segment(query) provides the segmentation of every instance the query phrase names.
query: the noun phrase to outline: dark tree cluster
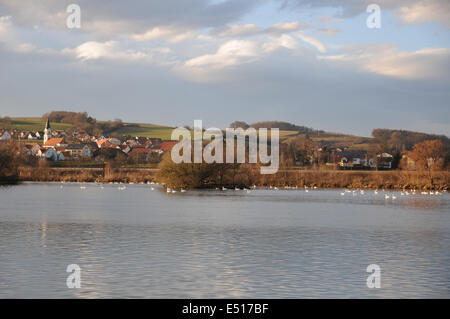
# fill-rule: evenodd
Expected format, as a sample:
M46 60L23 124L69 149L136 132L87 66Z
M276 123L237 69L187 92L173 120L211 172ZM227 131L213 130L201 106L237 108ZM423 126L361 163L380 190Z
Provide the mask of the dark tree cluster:
M44 120L48 118L51 122L72 124L76 129L80 129L85 131L91 134L97 135L104 134L110 134L119 129L125 124L119 119L113 121L105 122L99 122L93 117L89 116L87 112L80 112L58 111L53 111L43 115Z

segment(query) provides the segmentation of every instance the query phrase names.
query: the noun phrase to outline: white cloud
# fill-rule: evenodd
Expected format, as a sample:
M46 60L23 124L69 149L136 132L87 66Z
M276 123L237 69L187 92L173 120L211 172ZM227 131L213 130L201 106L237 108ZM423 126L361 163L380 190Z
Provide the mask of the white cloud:
M321 34L325 36L334 36L341 32L341 30L336 28L330 28L324 27L326 28L321 28L317 31Z
M315 38L308 36L304 35L304 34L300 32L296 34L296 36L306 43L310 44L311 45L316 48L319 52L323 54L327 52L327 50L324 44L319 40Z
M162 25L178 25L183 27L185 31L211 27L222 26L247 14L254 8L260 5L260 0L230 0L220 3L214 3L210 0L181 1L177 0L152 1L132 0L123 1L119 0L112 0L105 3L99 1L85 0L76 0L81 9L82 28L79 32L87 32L95 36L116 36L134 34ZM0 0L2 15L12 15L21 26L31 26L38 25L43 28L66 30L66 20L69 15L66 11L67 6L73 2L66 0L42 0L38 1L30 0Z
M142 62L150 64L163 65L171 65L176 63L176 57L171 49L166 47L150 48L141 51L128 49L122 49L116 41L97 42L93 41L89 41L84 43L73 49L67 48L62 50L63 54L75 56L78 59L82 61L95 60L103 58L112 60L116 60L124 62Z
M397 13L403 21L403 22L413 24L418 24L431 21L439 22L446 27L450 29L450 2L447 0L442 1L421 1L414 3L409 6L404 6L400 7Z
M308 26L308 24L300 22L301 21L295 21L293 22L283 22L277 23L271 26L266 30L269 32L276 32L287 33L299 30L299 29L304 28Z
M28 53L34 50L35 48L35 46L33 44L29 43L23 43L19 45L16 50L19 52L24 53Z
M220 37L227 37L246 36L253 35L261 33L263 30L262 28L254 24L246 24L244 25L232 25L217 34Z
M303 48L298 42L297 40L290 36L285 34L275 38L272 38L271 41L264 43L263 48L265 52L270 53L281 48L284 48L296 51L302 50Z
M183 31L182 29L169 26L158 26L148 30L144 33L140 34L132 34L132 38L137 41L145 41L161 39L166 40L170 42L179 42L184 40L191 36L192 36L193 32L189 31Z
M444 48L433 48L429 49L423 49L412 52L395 52L374 57L364 66L365 69L372 72L388 76L406 79L429 79L445 77L449 75L450 62L450 49Z
M352 68L356 68L361 71L379 74L384 76L408 80L421 80L449 78L450 60L450 49L446 48L427 48L411 52L399 52L395 46L384 44L378 45L369 45L365 46L361 45L345 49L346 53L332 56L321 56L320 59Z
M220 46L220 47L215 54L209 54L200 56L189 60L184 63L184 66L188 68L204 68L219 69L253 61L258 55L258 49L255 42L243 40L232 40Z
M305 8L320 8L335 9L336 16L341 17L352 17L364 13L368 5L374 3L378 4L382 10L388 10L392 11L401 18L404 23L415 24L426 22L436 22L441 24L450 29L450 1L448 0L359 0L277 0L283 3L283 6L291 10L305 10ZM333 21L337 17L323 16L320 23L328 23Z
M10 33L11 23L11 16L0 16L0 40L2 40L2 42L5 42L5 40L8 36L9 31Z
M15 31L12 21L12 18L9 16L0 16L0 42L9 50L14 51L20 53L28 53L34 50L36 48L33 44L26 42L21 42L19 37Z
M306 27L309 25L303 22L297 21L291 22L280 22L272 25L266 28L263 28L254 24L236 25L229 25L223 28L220 28L212 31L213 35L224 38L227 37L243 37L267 34L269 35L278 34L290 33Z
M115 54L114 49L117 45L117 43L113 41L109 41L101 43L101 42L90 41L84 43L80 45L74 49L64 49L62 53L75 54L76 58L83 60L87 60L98 59L104 57L114 57Z

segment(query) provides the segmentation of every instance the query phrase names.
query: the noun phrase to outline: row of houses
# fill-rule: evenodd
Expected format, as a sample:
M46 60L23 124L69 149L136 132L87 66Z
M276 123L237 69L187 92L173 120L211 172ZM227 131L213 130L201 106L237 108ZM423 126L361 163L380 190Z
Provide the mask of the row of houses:
M32 155L58 161L72 159L94 159L102 161L108 158L115 158L120 155L130 157L135 157L142 161L149 161L151 155L155 154L159 156L173 147L178 142L174 141L165 141L161 140L152 142L149 140L138 142L137 139L121 142L116 138L106 138L106 137L93 142L88 142L73 144L66 143L64 138L51 138L41 146L38 145L26 144L31 146L30 150Z
M26 143L22 144L22 154L29 155L54 161L92 159L102 161L114 158L121 155L125 157L136 157L140 159L140 161L149 161L152 154L156 154L158 157L166 151L170 150L176 142L172 141L162 141L161 146L157 148L153 147L138 145L130 146L126 145L108 146L107 148L103 142L102 147L98 147L97 143L66 144L63 138L52 138L43 145L42 146L37 143Z
M83 131L77 131L72 134L70 139L76 143L69 143L65 141L69 139L67 133L63 131L52 131L48 120L44 132L15 132L15 134L11 134L7 131L0 132L0 139L11 139L14 135L19 138L31 140L35 139L35 137L44 138L45 143L41 146L36 143L24 143L24 151L31 155L56 161L75 159L92 159L105 160L105 157L115 157L119 154L124 156L136 158L142 161L149 161L151 156L155 154L159 156L163 153L170 150L178 141L164 141L158 138L137 137L133 138L121 137L123 138L100 136L92 136ZM386 153L378 154L376 158L369 158L366 151L349 151L338 147L326 150L331 154L328 159L328 164L335 165L343 169L363 169L367 168L390 169L392 168L393 155ZM323 149L318 149L319 152L326 151Z
M38 131L36 132L12 130L14 131L0 130L0 141L11 140L20 140L24 154L55 161L59 161L73 159L89 159L102 160L114 158L118 156L126 157L130 156L138 158L141 161L148 161L153 154L159 156L166 151L170 150L178 141L165 141L159 138L150 138L138 136L134 138L126 137L121 137L93 136L84 131L75 131L69 136L66 131L52 131L49 120L47 120L44 131ZM43 140L43 144L38 143L34 140Z
M149 161L153 154L159 156L163 153L170 150L178 141L164 141L159 138L150 138L138 136L134 138L124 137L91 136L86 131L75 131L70 136L64 131L59 130L53 131L50 126L48 119L44 131L33 132L27 131L20 132L16 131L11 132L5 131L0 131L0 140L13 139L13 138L32 141L38 139L43 139L44 142L42 146L36 143L24 143L24 152L31 155L38 157L56 161L75 159L93 159L104 160L108 158L119 156L125 156L135 158L141 161ZM330 154L327 160L329 165L336 165L343 169L392 169L393 155L386 153L379 154L374 158L369 158L367 152L363 151L348 151L344 147L328 148L324 147L317 150L319 152L326 152Z
M0 140L16 139L17 140L40 140L44 139L45 133L44 131L30 131L8 130L0 130ZM50 137L58 137L67 136L67 133L63 130L55 130L57 131L52 131L52 136Z
M331 159L332 157L332 163L337 165L342 168L347 169L359 169L367 168L392 169L393 155L386 153L377 154L375 158L369 158L367 152L361 151L339 151L337 152L332 152Z

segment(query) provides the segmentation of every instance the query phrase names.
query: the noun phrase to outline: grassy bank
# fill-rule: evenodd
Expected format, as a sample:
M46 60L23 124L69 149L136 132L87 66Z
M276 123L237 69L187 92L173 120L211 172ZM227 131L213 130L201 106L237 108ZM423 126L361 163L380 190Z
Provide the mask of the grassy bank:
M292 171L280 172L274 175L264 175L259 183L266 186L272 185L277 186L296 186L303 187L305 186L312 187L316 186L320 188L344 188L355 189L359 188L370 189L432 189L441 190L448 189L450 181L450 172L446 171L438 172L434 172L431 180L428 173L423 172L394 170L396 171Z
M67 182L97 182L106 183L111 182L136 183L154 181L155 179L155 171L150 169L146 170L138 169L114 169L106 176L104 176L103 168L30 168L21 167L19 170L19 175L20 181L49 181L58 182L62 181Z
M251 178L241 174L235 177L235 183L225 182L220 185L216 183L206 183L200 187L216 187L220 186L233 187L246 187L254 185L262 187L274 186L281 187L288 186L329 188L370 189L430 189L443 190L449 188L450 178L450 172L445 171L433 173L431 182L428 174L414 171L325 171L303 170L290 170L271 175L258 175ZM30 168L20 167L19 172L20 181L54 181L77 182L111 182L136 183L154 181L163 182L157 176L158 170L152 169L124 168L113 169L106 177L102 168ZM174 187L189 187L189 185L170 185Z

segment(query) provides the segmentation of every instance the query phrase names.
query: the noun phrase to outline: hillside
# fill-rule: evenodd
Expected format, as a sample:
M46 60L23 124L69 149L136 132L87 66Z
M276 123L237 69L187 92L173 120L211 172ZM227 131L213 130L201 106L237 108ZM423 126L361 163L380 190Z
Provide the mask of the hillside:
M113 132L120 135L140 136L147 137L160 138L164 140L170 140L173 127L169 127L150 124L124 123L124 126Z
M171 133L173 128L169 127L151 124L127 123L123 123L123 127L120 128L112 133L120 135L140 136L161 138L162 139L170 139ZM45 120L40 117L31 117L27 118L10 118L10 128L22 131L43 131L45 126ZM52 129L57 130L63 130L73 128L74 125L66 123L58 123L52 122L51 125ZM106 121L102 121L101 123L106 123Z
M435 135L415 132L396 130L374 129L373 134L374 138L370 137L365 137L335 133L330 133L283 122L271 121L273 122L261 122L247 125L253 127L259 127L264 123L271 127L280 127L280 142L285 143L289 142L297 136L302 135L306 133L315 143L321 147L343 147L353 150L369 150L370 146L376 143L382 142L388 145L390 148L400 150L411 149L414 144L423 140L436 139L442 140L448 150L450 143L448 137L441 135ZM121 124L116 127L110 125L116 122L108 121L97 121L99 127L109 128L104 134L110 135L129 136L133 137L138 136L160 138L164 140L170 140L173 127L144 123L123 123L119 120ZM8 124L0 120L0 128L10 128L22 131L43 131L45 124L45 117L23 117L19 118L8 118ZM65 130L76 127L75 124L51 122L51 125L54 130Z
M37 117L30 117L26 118L11 118L10 123L11 121L11 127L18 130L23 131L43 131L45 126L45 121L43 118ZM73 125L64 123L52 123L52 128L56 130L64 130L73 127Z
M261 128L279 128L280 142L285 143L289 143L295 139L298 135L308 135L315 143L321 147L327 146L328 147L344 147L353 150L368 150L371 144L375 142L374 138L356 136L337 133L331 133L304 126L300 126L292 123L281 121L265 121L248 124L243 121L235 121L228 126L234 128L239 127L246 128L251 127L256 129Z
M173 127L164 126L160 125L143 123L127 123L123 122L121 127L111 132L110 134L148 137L160 138L164 140L170 140ZM369 138L339 134L333 134L321 132L317 133L312 133L310 136L314 142L318 142L322 145L343 146L364 150L368 149L369 142L374 139ZM9 128L16 129L22 131L43 131L45 124L45 119L42 117L24 117L22 118L10 118ZM280 129L280 138L281 142L287 142L300 134L298 131L292 130L284 130ZM52 122L51 125L54 130L64 130L75 127L73 124L65 123L58 123ZM109 123L106 121L98 121L98 123Z

